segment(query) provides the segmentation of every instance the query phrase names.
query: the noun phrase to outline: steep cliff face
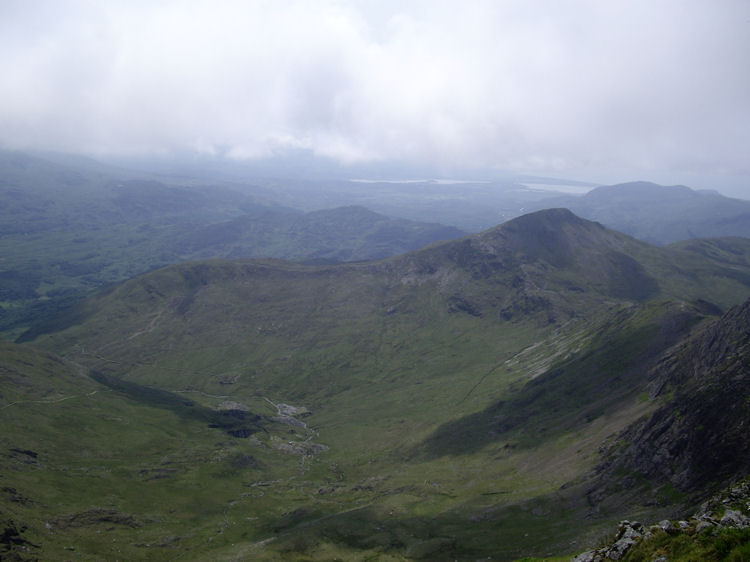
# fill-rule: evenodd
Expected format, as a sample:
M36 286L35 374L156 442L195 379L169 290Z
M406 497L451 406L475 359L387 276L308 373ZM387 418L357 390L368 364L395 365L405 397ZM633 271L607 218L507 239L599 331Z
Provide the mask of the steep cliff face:
M655 486L672 485L680 492L690 494L709 491L743 476L750 470L750 300L742 305L732 308L720 319L665 354L652 373L652 395L665 402L652 415L633 424L603 451L603 461L599 468L599 485L592 490L591 498L595 501L603 499L605 491L628 487L645 480Z

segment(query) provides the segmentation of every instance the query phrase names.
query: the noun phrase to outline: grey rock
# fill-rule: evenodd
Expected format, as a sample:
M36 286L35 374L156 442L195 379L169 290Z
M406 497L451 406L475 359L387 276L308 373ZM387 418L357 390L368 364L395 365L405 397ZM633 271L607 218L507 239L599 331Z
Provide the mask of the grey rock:
M640 536L639 534L638 539L630 537L626 537L622 538L616 542L611 546L607 552L607 556L614 560L618 560L622 559L630 548L637 543Z
M276 416L269 419L275 423L279 423L291 426L298 427L306 428L307 426L305 423L293 417L289 416Z
M739 511L735 510L727 509L720 522L722 526L742 529L750 527L750 519Z
M232 410L246 411L250 411L250 408L246 405L238 402L232 401L222 401L216 408L221 411Z
M630 539L634 540L637 539L641 539L643 535L636 529L631 526L629 526L624 529L620 535L619 539Z
M670 520L663 520L658 523L659 527L664 531L670 534L675 534L678 530L672 523Z

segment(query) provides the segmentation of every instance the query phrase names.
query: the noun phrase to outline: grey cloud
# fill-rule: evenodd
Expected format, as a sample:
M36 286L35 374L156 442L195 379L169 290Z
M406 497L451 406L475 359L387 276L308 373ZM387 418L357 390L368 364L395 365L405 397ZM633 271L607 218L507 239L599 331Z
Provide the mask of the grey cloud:
M162 2L4 2L0 7L0 74L0 144L9 147L35 147L100 152L195 150L210 151L222 146L234 157L258 157L286 147L303 148L344 161L395 158L469 165L560 171L590 168L748 173L747 155L750 151L750 4L740 0L696 1L668 0L535 2L518 0L487 2L222 2L166 0Z

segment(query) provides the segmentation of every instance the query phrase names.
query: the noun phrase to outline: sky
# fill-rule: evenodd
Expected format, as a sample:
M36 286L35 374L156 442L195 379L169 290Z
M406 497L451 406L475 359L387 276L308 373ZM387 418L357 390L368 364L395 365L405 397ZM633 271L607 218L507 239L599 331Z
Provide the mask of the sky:
M236 159L257 159L299 149L346 164L397 160L450 168L489 168L598 181L643 179L715 188L750 199L750 0L497 0L493 1L287 0L0 0L0 148L39 149L102 155L198 153Z

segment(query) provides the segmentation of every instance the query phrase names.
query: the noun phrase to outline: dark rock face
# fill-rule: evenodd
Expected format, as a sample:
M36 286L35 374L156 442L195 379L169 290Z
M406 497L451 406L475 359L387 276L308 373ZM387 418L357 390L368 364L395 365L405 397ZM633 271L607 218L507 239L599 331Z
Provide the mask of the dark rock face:
M13 521L9 520L0 525L2 532L0 532L0 560L29 560L23 555L30 552L30 548L38 549L40 547L32 543L25 539L23 534L26 530L26 526L20 526Z
M667 401L649 417L638 421L620 434L614 444L603 450L603 462L598 468L600 484L594 487L590 496L595 504L609 489L627 487L644 478L653 485L670 484L681 492L688 493L714 489L746 474L750 465L750 330L750 300L743 305L732 308L718 321L664 355L652 373L652 394Z
M116 525L133 528L142 526L144 524L131 515L123 513L110 509L95 508L87 511L69 514L60 517L51 522L52 526L60 529L82 527L88 527L94 525Z

